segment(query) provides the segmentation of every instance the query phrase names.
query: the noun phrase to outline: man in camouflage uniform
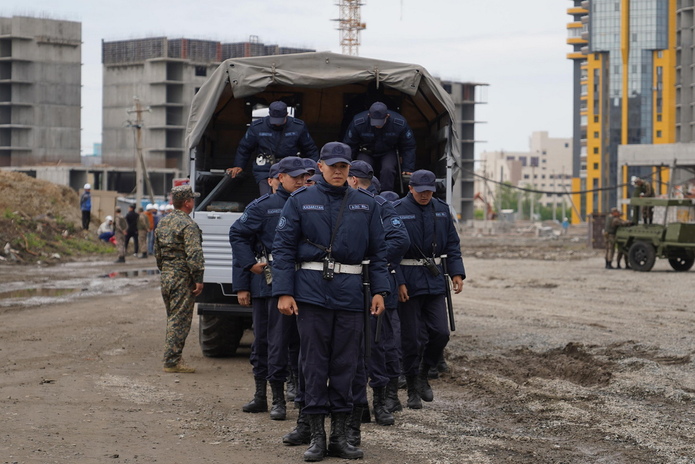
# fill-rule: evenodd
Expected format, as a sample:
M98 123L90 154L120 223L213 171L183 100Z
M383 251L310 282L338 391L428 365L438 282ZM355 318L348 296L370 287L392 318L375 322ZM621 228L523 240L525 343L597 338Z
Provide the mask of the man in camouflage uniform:
M614 256L616 245L616 234L619 227L630 225L632 224L628 221L621 219L622 214L619 209L613 207L610 214L606 219L605 230L605 243L606 247L605 260L605 269L613 269L612 262ZM617 268L620 268L620 260L622 257L623 253L619 252ZM627 267L627 258L626 260L626 269Z
M638 177L633 177L632 181L634 188L632 192L632 198L655 197L655 192L650 182ZM653 220L653 207L647 206L642 207L642 212L641 216L644 224L652 224ZM638 224L640 219L640 206L633 206L633 215L632 219L635 224Z
M137 227L138 239L139 246L138 250L140 253L140 258L147 258L147 234L149 230L149 219L145 213L143 207L138 208L139 215L137 223Z
M121 208L117 207L115 210L114 227L114 235L116 242L118 253L118 259L114 262L119 263L125 263L125 253L126 255L125 241L128 225L126 219L121 214Z
M161 290L167 313L167 323L164 360L164 372L173 373L194 373L195 369L184 364L182 360L182 352L191 325L195 299L203 290L204 258L202 248L202 234L200 229L190 216L195 204L194 198L200 194L192 191L190 186L173 187L171 194L175 210L161 220L155 231L155 256L157 265L161 272Z

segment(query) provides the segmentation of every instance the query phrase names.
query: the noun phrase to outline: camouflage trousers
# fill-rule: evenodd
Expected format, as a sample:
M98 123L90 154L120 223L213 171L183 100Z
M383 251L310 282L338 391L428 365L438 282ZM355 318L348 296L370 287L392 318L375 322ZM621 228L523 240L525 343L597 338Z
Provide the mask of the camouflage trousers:
M138 248L137 252L140 254L147 253L147 230L139 229L138 232Z
M115 236L116 243L117 247L118 255L119 258L124 258L126 253L125 244L125 234L121 233L116 233Z
M168 271L164 268L161 275L161 291L167 313L167 322L164 357L163 362L165 367L174 367L180 362L186 339L190 330L194 308L195 298L192 294L193 283L185 271Z

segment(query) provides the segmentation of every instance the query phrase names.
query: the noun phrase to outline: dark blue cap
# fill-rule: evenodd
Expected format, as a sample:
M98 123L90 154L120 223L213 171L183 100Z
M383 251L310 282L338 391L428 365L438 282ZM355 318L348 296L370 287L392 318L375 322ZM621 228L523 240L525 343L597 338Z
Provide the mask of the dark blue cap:
M398 200L400 198L398 194L396 192L390 191L384 191L379 194L383 197L383 198L391 202Z
M373 126L383 126L385 122L387 115L387 107L384 103L380 102L375 102L370 106L369 112L370 124Z
M372 185L377 193L378 194L381 190L381 184L379 180L376 176L373 176L371 180Z
M269 178L274 178L272 179L278 178L279 172L279 163L274 163L270 168L269 174Z
M320 161L329 166L333 165L340 162L351 164L351 148L346 144L339 142L330 142L322 147L320 154Z
M306 179L314 183L316 183L320 181L323 177L321 173L317 173Z
M269 113L270 123L275 125L279 125L284 124L287 113L287 106L284 102L280 101L275 101L270 104L269 109Z
M277 163L279 171L279 173L285 173L292 177L296 177L300 175L307 174L307 171L301 158L293 156L283 158Z
M436 192L436 176L431 171L425 170L419 170L412 173L409 184L415 191L419 193L425 191L429 191Z
M371 179L374 173L372 166L368 163L364 161L360 160L354 160L351 165L349 172L349 176L360 178Z
M309 172L309 174L313 175L318 169L317 163L312 159L310 158L302 158L303 161L305 169Z

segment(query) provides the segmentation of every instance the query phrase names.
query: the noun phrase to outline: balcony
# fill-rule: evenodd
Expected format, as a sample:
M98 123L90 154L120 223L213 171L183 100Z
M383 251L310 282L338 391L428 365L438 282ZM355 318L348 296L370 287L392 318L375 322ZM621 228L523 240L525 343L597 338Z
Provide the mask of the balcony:
M578 15L587 14L589 13L588 9L587 9L580 7L571 7L573 8L568 8L567 13L569 15Z

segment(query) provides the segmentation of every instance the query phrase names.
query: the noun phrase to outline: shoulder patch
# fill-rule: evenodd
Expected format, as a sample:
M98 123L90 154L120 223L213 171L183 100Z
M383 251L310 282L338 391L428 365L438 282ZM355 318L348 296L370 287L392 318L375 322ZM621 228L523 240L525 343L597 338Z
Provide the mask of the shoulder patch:
M374 194L371 192L361 187L360 186L357 190L360 192L364 193L370 196L370 197L374 197Z
M290 194L290 196L294 196L299 193L306 190L307 187L305 186L303 186L298 189Z
M283 230L286 225L287 221L285 217L286 216L281 216L276 227L276 230Z
M391 220L391 225L396 228L399 228L403 226L402 219L401 221L400 217L393 217Z
M247 221L248 217L248 213L246 210L242 215L239 220L241 223L245 223Z

